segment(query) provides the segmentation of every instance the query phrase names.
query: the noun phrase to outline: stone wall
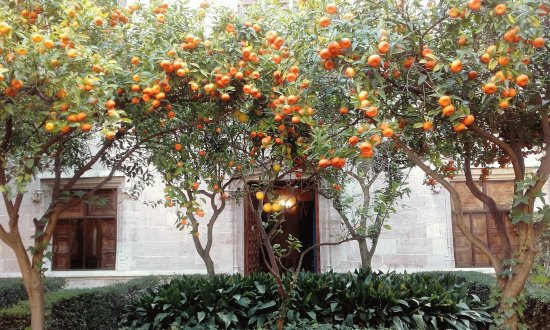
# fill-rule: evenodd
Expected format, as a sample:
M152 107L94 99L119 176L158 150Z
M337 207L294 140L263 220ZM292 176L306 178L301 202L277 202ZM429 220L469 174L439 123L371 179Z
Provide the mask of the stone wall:
M89 285L85 279L120 278L158 274L205 273L203 262L196 252L189 230L180 231L175 228L176 210L160 206L152 207L143 203L164 199L163 186L159 184L147 188L137 201L124 190L130 183L123 183L118 190L118 214L116 270L74 271L49 271L46 275L82 279L82 285ZM372 265L381 269L448 269L453 268L450 207L448 194L444 191L436 194L422 184L424 176L420 170L413 170L410 177L411 195L402 201L397 213L389 219L392 229L383 231ZM211 252L217 272L231 273L244 271L243 206L231 200L216 223L214 230L214 244ZM350 242L343 245L321 249L321 270L347 271L358 267L360 259L356 243ZM333 241L341 231L339 215L331 206L331 202L319 196L319 226L321 242ZM31 242L30 238L33 233L32 218L41 215L49 198L32 201L29 194L24 200L21 210L21 229L27 245ZM0 277L20 276L14 254L0 242ZM205 207L204 225L199 228L201 238L206 236L206 223L211 211ZM43 182L34 181L29 188L30 192L45 190ZM7 221L5 209L0 209L0 219L4 225ZM90 174L103 175L100 170Z

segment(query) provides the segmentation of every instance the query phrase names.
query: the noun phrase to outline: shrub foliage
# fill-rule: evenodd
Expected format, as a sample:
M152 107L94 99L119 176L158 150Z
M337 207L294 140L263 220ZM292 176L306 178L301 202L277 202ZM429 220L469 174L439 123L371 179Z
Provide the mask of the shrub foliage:
M286 317L289 323L297 323L305 320L326 324L337 324L345 326L378 327L404 329L439 329L443 328L462 329L476 329L480 325L490 323L489 316L477 297L468 295L466 283L459 283L453 275L448 274L435 277L425 274L413 274L379 273L365 270L344 274L329 273L321 274L302 273L296 279L295 288L290 295ZM132 328L146 329L189 328L255 328L275 323L280 304L275 283L268 274L256 274L251 276L231 275L220 275L212 280L195 276L178 278L156 289L150 289L134 303L128 306L125 323ZM285 277L285 284L289 285L293 278Z

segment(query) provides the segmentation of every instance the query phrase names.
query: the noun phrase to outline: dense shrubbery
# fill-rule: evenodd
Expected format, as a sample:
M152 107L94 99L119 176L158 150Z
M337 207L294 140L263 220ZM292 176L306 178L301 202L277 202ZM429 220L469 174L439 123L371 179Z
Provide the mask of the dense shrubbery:
M523 318L523 322L527 325L529 329L546 329L550 323L550 288L547 286L532 284L528 284L525 291L527 302ZM454 272L459 281L468 283L468 291L473 294L477 295L484 304L490 304L490 298L491 288L495 285L495 280L494 276L477 272ZM428 274L435 276L439 276L448 272L433 272Z
M21 278L11 278L9 279L0 279L0 309L17 304L19 302L27 299L28 297ZM65 286L65 280L61 278L44 278L44 287L46 292L52 292L57 291L61 289Z
M355 273L339 274L333 273L317 274L303 273L298 276L294 290L290 296L286 317L289 324L306 321L347 326L378 327L386 328L395 327L403 329L418 328L425 324L430 329L449 328L472 328L489 321L487 314L479 301L469 296L466 284L458 284L455 277L448 274L435 277L425 274L416 274L374 273L367 270ZM172 326L184 328L238 328L255 327L275 323L280 303L275 283L269 275L257 274L252 276L230 275L219 275L213 280L196 276L179 278L154 290L149 290L137 301L128 307L126 324L132 328L151 329L166 329ZM284 284L290 285L291 278L287 277Z
M108 330L117 329L120 321L123 317L125 305L133 302L136 298L145 288L157 286L160 282L160 278L148 277L130 281L125 283L119 283L100 288L63 290L46 294L46 325L48 329L103 329ZM30 324L30 311L28 301L22 301L16 305L0 310L0 329L23 329Z
M212 281L203 276L187 276L173 280L170 284L159 286L161 279L150 277L93 289L75 289L58 291L64 284L63 280L47 279L47 325L49 329L117 329L121 320L125 318L127 327L144 329L169 328L173 322L183 328L243 328L275 323L278 311L279 300L275 284L269 274L256 274L252 276L230 275L219 275ZM476 272L441 272L406 275L362 272L354 274L300 274L290 298L286 330L309 329L329 330L334 329L346 330L369 327L383 329L402 323L404 328L419 328L415 322L425 322L432 328L453 328L453 322L478 319L477 314L484 316L482 305L488 303L494 277ZM530 329L544 329L550 322L550 289L532 285L527 287L527 306L524 319ZM30 324L30 314L27 300L0 310L0 329L22 329ZM17 286L17 281L1 281L0 292L11 292L5 288ZM467 296L465 290L479 296L482 304L477 303ZM290 278L286 277L285 284L290 285ZM126 314L123 307L130 303ZM430 325L429 320L436 322L436 326ZM466 302L470 309L459 302Z

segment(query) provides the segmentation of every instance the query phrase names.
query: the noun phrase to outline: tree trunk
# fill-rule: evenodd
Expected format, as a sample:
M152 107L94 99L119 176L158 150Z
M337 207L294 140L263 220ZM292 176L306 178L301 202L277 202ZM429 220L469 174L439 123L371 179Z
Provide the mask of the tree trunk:
M215 270L213 261L209 253L203 253L205 254L201 255L202 260L203 260L207 270L207 276L210 278L214 278L215 276Z
M31 313L31 328L34 330L43 330L45 327L45 311L44 288L42 278L39 273L33 269L31 274L30 283L30 287L27 288L27 293L28 291Z
M372 255L368 249L366 237L362 237L357 240L359 246L359 250L361 259L361 267L362 269L366 269L371 267L372 259Z

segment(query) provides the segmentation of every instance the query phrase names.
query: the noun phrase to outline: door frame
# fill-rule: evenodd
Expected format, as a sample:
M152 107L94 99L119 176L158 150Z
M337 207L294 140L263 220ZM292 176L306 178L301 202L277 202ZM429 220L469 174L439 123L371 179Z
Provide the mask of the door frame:
M247 225L249 223L248 214L249 214L248 209L249 207L248 196L243 196L243 202L243 233L244 245L243 243L244 273L246 274L250 274L248 253L249 245L249 229ZM313 195L314 209L314 221L313 226L315 231L314 236L314 244L320 244L319 215L319 194L317 188L312 191ZM321 273L321 266L320 246L316 246L311 253L314 253L314 273ZM297 182L302 182L308 179L294 179L288 181ZM253 180L244 182L247 185L259 182L254 180Z

